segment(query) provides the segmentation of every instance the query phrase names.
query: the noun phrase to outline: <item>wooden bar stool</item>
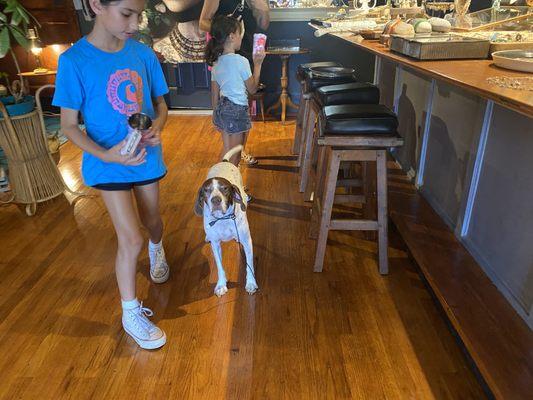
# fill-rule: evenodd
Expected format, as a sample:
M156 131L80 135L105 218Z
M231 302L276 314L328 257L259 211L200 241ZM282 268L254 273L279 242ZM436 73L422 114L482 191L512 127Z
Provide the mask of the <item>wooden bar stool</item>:
M349 230L378 231L378 254L380 274L388 274L388 261L387 172L386 164L388 148L403 145L403 140L397 133L398 120L395 114L383 105L375 104L371 105L344 105L323 107L319 117L319 136L316 144L321 147L313 206L310 236L317 239L314 266L314 272L322 272L329 230ZM331 219L332 211L335 200L341 197L335 195L340 163L345 162L375 162L377 179L377 219ZM364 196L351 196L353 202L365 202Z
M305 81L307 72L312 68L323 67L328 67L341 66L341 64L334 62L325 61L323 62L316 62L301 64L297 67L296 76L297 79L300 84L300 102L297 115L295 130L292 153L294 154L298 154L300 146L301 134L303 121L306 117L307 108L305 96Z
M380 93L378 87L372 84L363 82L352 82L340 84L321 86L310 92L311 95L308 101L308 106L307 119L302 134L301 155L300 153L299 189L301 193L306 192L306 200L310 200L309 181L309 176L312 163L315 138L315 129L317 116L323 107L328 106L347 104L375 104L379 103ZM310 77L308 86L312 87L315 81Z
M311 68L305 73L304 94L304 117L302 121L302 126L299 145L297 166L300 167L302 162L303 148L306 138L310 130L314 128L317 115L316 110L311 107L311 101L314 91L323 86L333 85L356 82L355 71L353 68L348 68L336 66L334 67L319 67Z

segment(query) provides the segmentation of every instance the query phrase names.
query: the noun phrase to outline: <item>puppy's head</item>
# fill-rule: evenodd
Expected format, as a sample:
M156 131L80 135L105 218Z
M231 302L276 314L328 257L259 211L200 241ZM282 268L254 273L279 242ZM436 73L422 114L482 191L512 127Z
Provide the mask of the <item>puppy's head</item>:
M212 178L205 181L199 189L194 209L196 215L200 216L203 215L204 210L204 206L207 206L212 216L216 218L219 218L225 215L229 208L235 203L240 204L243 211L246 211L246 207L243 202L242 198L243 195L237 187L224 178Z

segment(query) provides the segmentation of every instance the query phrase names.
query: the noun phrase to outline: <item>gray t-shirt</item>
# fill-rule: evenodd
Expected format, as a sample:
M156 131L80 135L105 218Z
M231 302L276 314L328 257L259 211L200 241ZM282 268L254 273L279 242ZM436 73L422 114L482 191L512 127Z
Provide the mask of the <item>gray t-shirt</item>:
M248 60L244 56L232 53L220 56L212 69L212 81L216 81L220 88L220 94L233 102L233 103L245 106L248 105L247 90L246 91L245 81L249 79L252 75Z

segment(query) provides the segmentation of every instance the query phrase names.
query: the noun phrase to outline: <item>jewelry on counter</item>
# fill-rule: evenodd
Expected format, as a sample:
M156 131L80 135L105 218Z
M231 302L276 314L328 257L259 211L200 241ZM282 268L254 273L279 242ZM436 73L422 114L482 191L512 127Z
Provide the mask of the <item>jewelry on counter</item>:
M427 0L424 4L425 9L427 10L436 11L440 11L444 12L453 11L455 8L455 4L450 2L427 2Z
M533 77L526 76L522 77L511 77L498 76L494 77L490 77L486 79L488 83L496 85L500 87L518 90L533 91Z
M197 40L192 40L187 38L179 31L179 27L177 25L169 35L171 45L181 58L185 60L189 60L193 62L202 62L205 58L205 53L206 43L205 39Z

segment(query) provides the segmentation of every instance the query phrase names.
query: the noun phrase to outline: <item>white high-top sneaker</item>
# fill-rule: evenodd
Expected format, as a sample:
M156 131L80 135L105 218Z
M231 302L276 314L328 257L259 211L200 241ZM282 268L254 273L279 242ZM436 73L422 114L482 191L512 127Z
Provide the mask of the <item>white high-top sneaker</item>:
M153 316L153 312L149 309L142 306L142 301L138 307L131 309L123 309L122 319L122 323L125 330L137 343L142 349L156 349L162 347L166 342L166 334L147 318Z
M150 269L150 277L154 283L163 283L167 281L169 277L169 268L162 245L157 249L149 249Z

